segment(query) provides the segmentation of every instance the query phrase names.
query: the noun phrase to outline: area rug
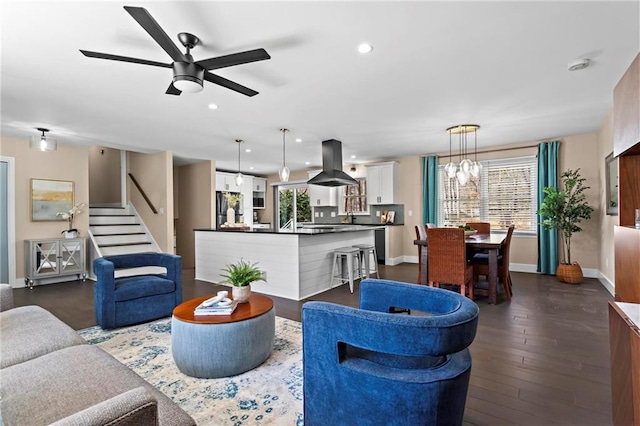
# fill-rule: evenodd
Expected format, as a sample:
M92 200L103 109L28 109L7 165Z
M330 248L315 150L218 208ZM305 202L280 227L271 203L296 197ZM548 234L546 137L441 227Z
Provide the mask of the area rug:
M301 323L277 317L274 350L268 359L257 368L237 376L218 379L198 379L187 376L180 372L173 361L171 350L171 324L169 318L146 324L107 331L97 327L80 330L79 334L90 344L98 346L113 356L173 400L195 419L198 425L303 425L303 391Z

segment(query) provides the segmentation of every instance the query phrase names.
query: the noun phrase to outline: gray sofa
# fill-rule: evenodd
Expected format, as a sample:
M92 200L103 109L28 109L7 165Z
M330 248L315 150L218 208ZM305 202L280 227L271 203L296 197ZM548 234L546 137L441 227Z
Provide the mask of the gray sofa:
M37 306L13 307L12 289L7 284L0 284L0 340L1 414L0 423L5 426L20 425L83 425L196 425L195 421L181 408L131 370L97 347L89 345L72 329L43 308Z

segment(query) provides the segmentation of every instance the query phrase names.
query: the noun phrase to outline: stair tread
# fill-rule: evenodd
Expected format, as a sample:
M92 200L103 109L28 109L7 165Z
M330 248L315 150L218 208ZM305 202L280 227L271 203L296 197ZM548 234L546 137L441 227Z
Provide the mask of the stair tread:
M143 245L150 245L153 243L149 242L133 242L129 243L125 243L107 244L101 244L97 245L101 248L112 247L130 246Z
M100 209L122 209L122 210L126 209L126 207L118 206L89 206L90 210L91 208Z
M135 215L131 214L90 214L90 217L135 217Z
M136 223L109 223L107 224L90 224L90 227L99 226L139 226L142 224Z
M142 235L146 235L146 233L144 232L133 232L129 233L111 233L99 234L93 233L94 238L95 237L106 236L125 236Z

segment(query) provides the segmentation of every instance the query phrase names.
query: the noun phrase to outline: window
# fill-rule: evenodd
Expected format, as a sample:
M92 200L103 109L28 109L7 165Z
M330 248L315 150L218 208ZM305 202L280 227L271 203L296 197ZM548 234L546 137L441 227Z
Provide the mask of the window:
M278 228L281 230L294 230L304 223L312 222L312 218L309 195L309 187L305 184L281 185L277 187L277 192L278 196L277 200L278 220Z
M368 214L368 207L366 194L367 192L367 183L365 178L355 178L358 182L357 184L342 186L340 194L341 194L340 214L350 213L359 214Z
M490 222L492 229L507 229L511 224L515 225L517 231L524 231L535 232L537 224L537 162L535 156L526 157L485 161L481 161L483 168L480 179L472 179L465 185L460 185L455 178L450 180L444 171L444 166L439 166L439 226L455 226L475 221Z

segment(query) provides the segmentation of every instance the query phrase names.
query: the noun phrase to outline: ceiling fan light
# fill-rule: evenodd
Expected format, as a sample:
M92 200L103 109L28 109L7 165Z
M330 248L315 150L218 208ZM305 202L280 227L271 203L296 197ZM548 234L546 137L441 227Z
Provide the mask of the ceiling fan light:
M176 76L173 80L173 86L182 92L192 93L196 93L202 91L203 89L202 81L190 76Z
M278 171L279 177L281 182L288 182L290 175L290 171L288 167L284 166Z

